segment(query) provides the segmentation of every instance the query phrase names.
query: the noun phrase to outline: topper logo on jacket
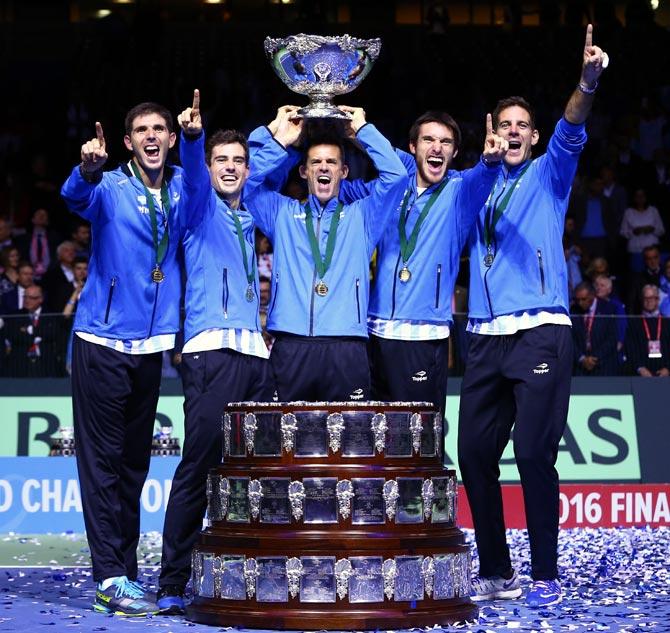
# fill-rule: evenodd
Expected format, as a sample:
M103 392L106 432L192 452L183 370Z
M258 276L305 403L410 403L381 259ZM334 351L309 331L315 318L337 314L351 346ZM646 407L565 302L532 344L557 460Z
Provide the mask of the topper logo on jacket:
M424 370L418 370L412 377L412 381L417 382L423 382L428 380L428 375L426 371Z
M540 363L532 370L534 374L544 374L549 373L550 369L547 363Z

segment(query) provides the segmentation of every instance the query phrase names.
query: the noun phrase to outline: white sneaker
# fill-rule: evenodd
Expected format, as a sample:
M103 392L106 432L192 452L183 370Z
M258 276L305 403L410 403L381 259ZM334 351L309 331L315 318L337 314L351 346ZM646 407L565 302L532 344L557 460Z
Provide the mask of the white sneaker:
M478 601L498 599L511 599L520 597L522 592L517 571L514 568L512 578L506 579L500 576L488 577L477 576L472 580L470 597L474 601Z

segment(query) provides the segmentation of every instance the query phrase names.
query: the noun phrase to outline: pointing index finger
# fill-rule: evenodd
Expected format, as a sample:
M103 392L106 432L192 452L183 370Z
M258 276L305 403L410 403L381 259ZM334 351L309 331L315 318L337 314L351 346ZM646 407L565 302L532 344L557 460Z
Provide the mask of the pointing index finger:
M200 98L200 94L198 89L194 89L192 109L195 110L199 110Z
M492 117L491 113L487 113L486 120L486 131L487 135L491 135L493 134L493 130Z
M587 26L585 44L585 48L589 48L592 47L592 38L593 28L591 24L588 24Z
M101 123L96 121L95 125L96 129L96 137L98 141L101 146L104 146L105 142L103 130Z

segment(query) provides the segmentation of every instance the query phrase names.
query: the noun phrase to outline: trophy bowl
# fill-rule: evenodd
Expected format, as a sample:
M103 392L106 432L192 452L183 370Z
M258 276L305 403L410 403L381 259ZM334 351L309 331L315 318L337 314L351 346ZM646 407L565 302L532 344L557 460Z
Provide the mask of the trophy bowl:
M304 118L327 118L350 119L349 115L338 109L332 102L334 96L350 92L356 88L370 71L379 54L381 46L381 39L363 40L346 35L338 36L324 36L300 34L282 38L266 38L264 44L266 53L275 71L282 81L293 91L308 96L311 103L298 111L298 115Z

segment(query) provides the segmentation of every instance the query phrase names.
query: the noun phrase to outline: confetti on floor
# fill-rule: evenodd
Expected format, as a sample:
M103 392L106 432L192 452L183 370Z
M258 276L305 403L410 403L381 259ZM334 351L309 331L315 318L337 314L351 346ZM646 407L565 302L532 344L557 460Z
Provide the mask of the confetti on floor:
M670 528L640 529L584 529L562 530L559 536L559 562L564 592L563 603L554 607L536 610L525 607L522 599L480 603L479 621L429 629L432 633L467 631L478 633L508 631L552 633L617 632L633 633L670 632ZM72 630L84 633L106 631L117 632L154 630L158 633L248 631L195 624L181 617L162 617L125 619L94 613L91 608L94 590L86 541L81 534L44 535L34 536L8 534L0 536L0 631L30 630L38 632L49 626L53 632ZM161 537L157 532L143 535L137 552L142 570L140 580L152 587L156 586L160 561ZM530 568L527 535L521 530L510 530L508 536L514 564L519 568L524 588L528 586ZM472 542L472 531L465 530L466 537Z

